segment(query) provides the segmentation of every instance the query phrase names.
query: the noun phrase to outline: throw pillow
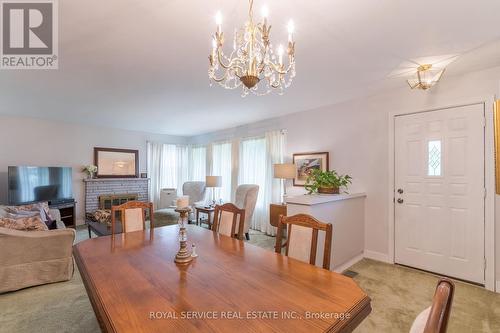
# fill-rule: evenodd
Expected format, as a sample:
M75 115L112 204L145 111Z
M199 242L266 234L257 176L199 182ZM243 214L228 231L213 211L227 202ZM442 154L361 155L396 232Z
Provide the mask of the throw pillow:
M17 217L34 216L36 213L39 214L42 220L46 224L49 229L56 229L57 227L55 219L51 216L49 207L47 202L38 202L38 203L16 206L8 206L5 210L10 213L19 216Z
M94 217L97 222L109 225L111 225L111 210L99 209L101 210L96 210L94 213Z
M39 216L32 216L30 217L23 217L15 219L4 217L0 219L0 227L2 227L16 230L33 231L45 231L49 229L44 222L43 222Z

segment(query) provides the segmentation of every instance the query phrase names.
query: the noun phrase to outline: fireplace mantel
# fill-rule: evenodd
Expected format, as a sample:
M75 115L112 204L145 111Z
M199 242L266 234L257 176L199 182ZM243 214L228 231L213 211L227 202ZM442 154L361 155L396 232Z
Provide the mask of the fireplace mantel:
M148 181L151 179L149 178L94 178L90 179L83 179L83 182L105 182L124 181Z

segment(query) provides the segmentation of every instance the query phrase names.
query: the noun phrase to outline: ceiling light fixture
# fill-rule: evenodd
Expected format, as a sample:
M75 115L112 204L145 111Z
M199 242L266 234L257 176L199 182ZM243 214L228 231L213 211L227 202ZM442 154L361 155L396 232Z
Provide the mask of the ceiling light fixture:
M295 67L295 44L293 37L295 27L293 21L288 22L288 41L286 49L280 44L275 55L269 36L271 28L267 21L269 12L267 7L263 7L262 14L263 19L262 23L253 23L253 0L249 0L249 17L243 28L235 32L232 51L228 56L223 53L224 35L222 31L222 15L218 11L216 15L216 22L217 28L212 40L212 51L209 57L209 68L208 73L210 80L210 85L214 82L227 89L234 89L243 86L242 97L246 96L250 92L256 95L266 95L276 89L282 95L285 88L289 87L296 74ZM288 59L286 65L283 59L285 52Z
M415 72L416 77L406 80L411 89L420 89L425 90L429 89L438 83L442 76L446 68L433 68L433 64L423 64L418 67L416 73Z

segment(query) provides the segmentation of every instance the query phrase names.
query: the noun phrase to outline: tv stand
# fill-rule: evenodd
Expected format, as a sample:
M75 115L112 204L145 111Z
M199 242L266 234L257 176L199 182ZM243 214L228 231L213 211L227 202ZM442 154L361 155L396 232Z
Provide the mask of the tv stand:
M76 226L76 202L73 200L69 201L61 202L50 202L49 204L49 208L56 209L60 210L61 219L67 228L75 228Z

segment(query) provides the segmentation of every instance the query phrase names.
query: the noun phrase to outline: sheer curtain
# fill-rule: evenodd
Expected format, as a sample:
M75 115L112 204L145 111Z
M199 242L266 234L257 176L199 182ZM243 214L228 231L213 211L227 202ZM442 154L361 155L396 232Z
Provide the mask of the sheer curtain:
M205 181L205 177L207 173L206 171L207 157L207 146L191 146L189 152L189 179L193 181Z
M232 189L232 146L231 142L212 143L212 152L211 156L212 162L211 175L216 176L222 176L222 187L216 190L216 198L220 198L224 201L227 202L231 201Z
M281 201L281 190L280 181L273 176L273 164L283 163L286 134L284 131L273 131L265 134L265 137L251 138L242 140L240 147L239 180L239 184L254 184L259 185L259 194L252 221L250 221L250 228L272 235L276 235L276 228L272 227L269 222L269 204Z
M160 201L160 190L164 188L176 188L179 195L182 194L182 184L189 179L189 161L188 146L181 146L170 144L151 142L147 142L147 171L150 178L150 199L157 208Z
M265 215L265 196L266 188L269 184L266 183L266 174L267 170L266 165L266 141L265 137L261 137L257 138L251 138L242 140L240 146L239 180L238 181L239 184L254 184L259 186L259 193L252 220L250 223L250 228L265 232L266 230L265 225L269 223L268 216Z
M270 225L269 220L269 211L271 203L279 203L282 199L282 189L280 180L274 178L273 165L284 163L285 150L286 144L286 131L283 130L267 132L265 136L266 140L266 160L265 164L266 170L266 189L263 193L265 205L264 204L265 215L267 219L267 223L259 230L273 236L276 234L276 228Z

